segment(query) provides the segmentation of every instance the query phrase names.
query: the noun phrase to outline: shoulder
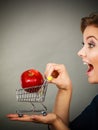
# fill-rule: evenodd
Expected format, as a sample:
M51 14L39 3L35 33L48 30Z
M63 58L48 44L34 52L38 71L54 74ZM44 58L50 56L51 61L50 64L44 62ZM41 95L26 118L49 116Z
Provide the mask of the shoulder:
M93 99L91 103L95 103L98 104L98 95L96 95Z
M98 95L96 95L93 100L94 101L98 101Z
M96 95L93 99L91 103L91 105L93 105L97 107L98 109L98 95Z
M98 124L97 126L98 122L98 95L96 95L88 106L81 112L79 116L74 119L74 120L70 122L70 126L71 130L78 130L89 129L90 130L91 128L97 128ZM95 129L91 129L93 130Z

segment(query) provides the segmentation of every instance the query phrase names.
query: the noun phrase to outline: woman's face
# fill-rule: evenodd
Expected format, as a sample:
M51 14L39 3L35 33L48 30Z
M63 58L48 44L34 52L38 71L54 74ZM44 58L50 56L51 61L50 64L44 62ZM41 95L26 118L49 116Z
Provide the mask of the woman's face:
M82 49L78 52L78 55L82 58L84 65L85 63L88 67L86 74L88 75L88 81L91 83L98 83L98 28L93 26L90 26L86 27L86 28L83 34L83 45Z

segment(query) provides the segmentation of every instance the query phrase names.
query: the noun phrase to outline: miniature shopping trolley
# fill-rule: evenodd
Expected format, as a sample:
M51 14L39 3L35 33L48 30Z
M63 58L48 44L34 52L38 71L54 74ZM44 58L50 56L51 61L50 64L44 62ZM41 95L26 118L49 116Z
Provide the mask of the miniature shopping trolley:
M35 86L24 89L17 89L16 92L16 100L19 102L26 102L31 103L31 107L32 105L31 109L27 110L29 109L25 110L16 110L16 114L17 113L19 117L22 117L24 113L33 112L42 112L40 113L44 116L47 115L47 108L44 104L46 93L48 84L47 79L46 81L45 79L43 84L39 86ZM40 107L36 107L36 104L40 104L41 105L41 109Z

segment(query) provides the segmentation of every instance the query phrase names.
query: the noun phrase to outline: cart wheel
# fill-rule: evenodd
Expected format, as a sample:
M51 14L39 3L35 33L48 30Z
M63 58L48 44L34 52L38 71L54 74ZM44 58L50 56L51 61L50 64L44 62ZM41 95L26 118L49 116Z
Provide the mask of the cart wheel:
M44 115L42 116L46 116L47 114L47 112L45 111L40 112Z
M18 115L18 117L23 117L23 113L18 110L16 112Z
M18 117L23 117L23 113L18 113Z

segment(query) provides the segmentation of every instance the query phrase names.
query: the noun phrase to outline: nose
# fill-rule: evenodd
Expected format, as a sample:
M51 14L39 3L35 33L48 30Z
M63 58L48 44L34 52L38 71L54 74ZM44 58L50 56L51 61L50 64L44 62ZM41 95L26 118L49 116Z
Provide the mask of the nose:
M86 57L86 51L84 47L83 48L79 50L77 54L78 54L78 56L82 57L80 58Z

